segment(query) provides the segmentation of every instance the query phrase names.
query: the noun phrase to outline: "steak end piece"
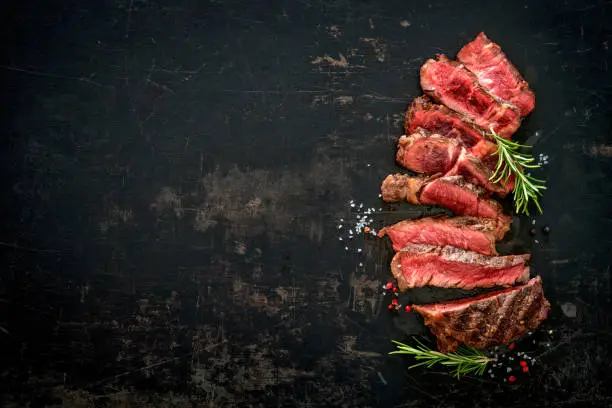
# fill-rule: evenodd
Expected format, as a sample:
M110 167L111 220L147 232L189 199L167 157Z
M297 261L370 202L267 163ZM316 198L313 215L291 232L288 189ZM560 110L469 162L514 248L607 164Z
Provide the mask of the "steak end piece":
M398 150L396 156L397 163L410 170L420 173L426 174L447 173L455 164L462 149L457 140L444 137L437 134L431 134L420 128L409 136L401 136L398 143Z
M420 190L427 181L427 178L423 177L417 177L400 174L394 174L386 177L381 186L381 193L382 197L385 202L399 202L406 201L413 204L421 204L419 198Z
M494 243L501 240L510 228L509 224L500 225L498 221L492 219L464 216L450 217L446 215L433 216L418 219L401 221L393 225L381 229L378 234L379 237L388 236L392 243L394 250L398 251L411 244L426 244L438 246L450 246L464 249L486 255L498 255Z
M477 288L489 288L497 286L507 287L519 283L525 283L529 278L529 269L525 264L530 259L530 255L487 256L470 251L449 246L444 247L420 244L413 244L405 247L395 255L391 262L391 270L398 283L401 292L411 288L429 286L448 288L472 289Z
M482 87L475 76L461 64L450 60L443 55L438 55L436 60L430 59L421 67L421 85L426 94L455 111L465 116L475 124L487 130L491 128L502 137L509 138L520 127L521 113L515 106L497 99Z
M479 83L493 95L516 106L520 110L522 117L528 114L535 108L535 95L514 65L509 61L499 45L489 40L482 31L473 41L465 45L457 55L457 59L478 78Z
M422 204L438 205L450 209L454 214L496 219L502 223L509 224L512 219L503 213L501 205L496 201L487 197L488 193L486 189L468 182L461 176L446 176L437 178L423 186L419 198Z
M507 344L517 339L529 331L536 329L540 324L550 314L550 305L543 293L541 277L537 276L523 285L493 292L470 298L461 299L456 301L425 305L414 306L414 310L421 314L425 322L437 339L438 351L445 353L455 351L461 343L480 349L498 345Z
M404 126L406 134L411 134L415 132L420 128L432 133L436 133L449 138L454 138L460 141L467 146L473 146L481 142L486 141L484 137L484 130L471 123L467 122L465 118L449 109L445 106L433 103L427 96L420 96L413 101L406 113Z

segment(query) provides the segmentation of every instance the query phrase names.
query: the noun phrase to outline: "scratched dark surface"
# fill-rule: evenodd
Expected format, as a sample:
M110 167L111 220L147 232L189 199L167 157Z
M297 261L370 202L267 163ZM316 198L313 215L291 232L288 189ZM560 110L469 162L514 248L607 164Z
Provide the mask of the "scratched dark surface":
M2 33L5 40L0 67L2 88L0 338L0 389L3 407L395 406L408 407L612 406L612 333L610 271L612 209L612 81L611 77L612 3L608 1L440 2L309 0L289 2L119 0L110 2L22 2L2 6ZM348 200L384 210L373 215L373 228L423 210L382 206L377 197L381 178L396 169L392 159L405 108L419 93L418 67L436 52L454 53L481 30L499 42L536 91L537 107L515 136L550 158L543 172L550 187L542 202L545 213L536 219L537 237L530 237L531 218L516 218L506 252L524 248L533 253L533 270L542 276L553 311L532 351L539 362L512 386L500 376L455 380L439 371L408 371L404 360L389 355L391 339L424 331L414 315L394 319L386 312L379 286L388 278L389 245L375 239L354 238L347 252L339 238L339 219L354 220ZM426 292L412 295L435 298L446 295ZM552 226L548 237L539 232L542 225Z

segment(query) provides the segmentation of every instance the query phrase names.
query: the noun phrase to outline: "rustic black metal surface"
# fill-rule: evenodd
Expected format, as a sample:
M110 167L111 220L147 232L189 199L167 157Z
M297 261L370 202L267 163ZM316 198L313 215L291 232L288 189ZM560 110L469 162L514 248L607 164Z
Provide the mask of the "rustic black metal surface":
M467 2L343 1L248 2L127 0L112 2L20 2L3 8L1 28L7 43L0 64L3 98L0 309L0 388L3 406L137 407L152 406L436 406L611 406L610 236L612 195L611 76L612 4L608 1ZM436 52L454 53L481 30L501 45L536 91L537 107L515 136L550 158L543 172L550 186L542 202L545 212L536 222L537 236L530 236L531 218L517 218L504 252L533 251L533 270L541 275L554 311L542 330L523 344L541 360L512 386L499 377L457 381L438 371L408 371L404 360L386 355L391 349L390 339L425 332L416 316L390 317L379 285L388 278L389 245L373 238L350 240L338 227L341 218L351 225L360 204L377 209L372 227L432 210L382 205L377 197L381 178L394 170L394 146L407 104L419 94L418 67ZM436 300L456 294L424 289L408 300ZM547 236L540 231L545 224L552 228Z

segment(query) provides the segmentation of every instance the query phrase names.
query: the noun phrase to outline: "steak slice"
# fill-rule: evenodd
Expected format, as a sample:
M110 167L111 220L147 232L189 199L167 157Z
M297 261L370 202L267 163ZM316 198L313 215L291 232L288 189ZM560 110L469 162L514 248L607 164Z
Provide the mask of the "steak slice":
M411 220L405 220L379 230L378 237L388 236L392 243L394 250L398 251L411 244L427 244L439 246L451 246L468 250L487 255L498 255L494 243L501 240L510 228L509 224L502 224L493 219L479 218L467 216L450 217L446 215L441 215Z
M411 134L421 128L427 131L451 138L455 138L459 140L467 146L472 146L484 140L485 131L471 123L467 122L465 118L449 109L445 106L433 103L427 96L420 96L413 101L406 113L404 125L406 134Z
M399 291L404 291L410 288L429 286L466 289L481 288L488 288L496 286L511 286L517 283L525 283L529 278L529 269L525 264L529 259L531 255L488 256L449 246L442 247L438 246L421 244L412 244L397 252L391 262L391 270L398 283Z
M490 180L494 173L497 162L496 156L492 158L486 157L482 159L471 154L466 149L461 147L456 139L452 139L435 134L431 134L419 128L416 132L408 136L402 135L399 140L396 160L398 164L412 171L429 175L439 174L452 175L461 175L469 182L483 187L492 194L495 193L502 197L506 196L514 187L513 178L507 183L494 183Z
M485 129L493 128L501 137L509 138L520 127L521 113L515 106L497 99L484 89L478 82L476 77L461 64L450 60L443 55L439 55L436 60L430 59L421 67L421 85L426 94L455 111L465 116L475 124Z
M384 201L389 202L396 202L407 201L414 204L436 205L450 209L455 214L495 219L502 224L510 224L511 218L503 213L501 205L495 200L488 198L488 193L484 188L468 182L461 176L449 176L428 178L420 176L411 176L400 174L394 174L386 177L381 186L381 194Z
M441 136L437 134L429 134L424 130L419 128L416 132L408 136L401 136L398 143L398 149L396 157L397 163L406 168L416 172L426 174L447 173L455 164L462 149L457 140Z
M550 312L550 305L543 294L541 277L537 276L523 285L492 292L478 296L454 301L434 304L414 306L415 310L421 314L425 322L437 339L437 346L439 351L445 353L455 351L461 343L481 349L496 345L507 344L529 331L537 328Z
M499 45L489 40L482 31L474 40L463 47L457 55L457 59L478 78L479 83L493 95L516 106L520 110L522 117L528 114L535 108L535 96L528 84L502 51Z
M468 182L461 176L443 176L423 185L420 192L419 199L422 204L437 205L450 209L454 214L496 219L503 223L510 224L510 217L504 214L501 205L496 201L487 197L488 193L485 189Z

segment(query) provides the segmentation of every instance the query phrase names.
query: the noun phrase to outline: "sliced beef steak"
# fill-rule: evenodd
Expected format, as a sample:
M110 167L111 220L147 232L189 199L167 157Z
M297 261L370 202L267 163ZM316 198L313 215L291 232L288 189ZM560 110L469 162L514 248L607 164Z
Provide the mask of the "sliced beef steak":
M501 137L509 138L520 126L521 113L515 106L501 101L493 96L480 85L476 77L461 64L451 60L440 54L436 60L431 59L426 62L421 69L421 85L426 94L455 111L465 116L475 124L487 130L492 127Z
M479 288L488 288L496 286L509 286L519 283L525 283L529 278L529 268L524 264L529 260L530 255L488 256L449 246L444 247L421 244L413 244L405 247L395 255L391 262L391 270L398 283L398 287L402 292L410 288L428 286L468 289Z
M398 149L396 157L397 163L406 168L416 172L426 174L447 173L455 164L462 149L457 140L441 136L437 134L431 134L419 128L416 132L408 136L401 136L398 143Z
M407 201L414 204L436 205L450 209L454 214L496 219L503 224L510 224L511 218L503 213L501 205L495 200L488 198L489 193L483 188L468 182L461 176L446 176L438 178L427 178L419 176L415 177L401 174L394 174L386 177L381 186L381 194L384 201L389 202L396 202Z
M499 45L490 41L482 31L474 40L463 47L457 55L457 59L478 78L479 83L493 95L516 106L520 110L522 117L528 114L535 108L535 96L528 84L502 51Z
M408 109L405 119L405 134L411 134L415 132L420 128L427 130L427 131L451 138L455 138L459 140L468 147L473 146L484 140L484 131L473 124L466 121L466 118L452 111L445 106L432 103L430 99L426 96L422 96L415 99Z
M411 220L405 220L379 230L378 237L388 236L392 243L394 250L398 251L411 244L428 244L438 246L451 246L468 250L487 255L498 255L494 243L503 239L510 226L491 219L463 216L451 217L444 215Z
M455 351L460 344L465 344L481 349L496 345L507 344L531 330L535 329L548 315L550 311L550 305L543 294L541 277L532 278L528 283L520 286L492 292L475 297L449 302L426 305L414 306L414 309L422 315L426 324L437 338L438 351L445 353Z
M492 218L506 223L510 223L510 217L504 214L501 205L496 201L487 197L488 193L485 189L468 182L461 176L443 176L423 185L420 192L419 199L422 204L437 205L450 209L454 213L460 215L467 215L486 218Z

